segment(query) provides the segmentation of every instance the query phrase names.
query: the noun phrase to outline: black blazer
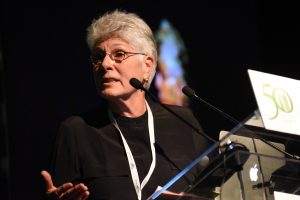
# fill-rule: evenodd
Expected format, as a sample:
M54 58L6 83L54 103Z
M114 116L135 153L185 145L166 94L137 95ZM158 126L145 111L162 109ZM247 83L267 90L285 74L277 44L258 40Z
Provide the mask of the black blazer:
M54 184L58 186L66 182L71 181L75 183L79 182L83 182L89 187L90 195L89 199L118 200L133 200L137 199L132 180L124 148L118 132L111 123L107 114L107 107L104 106L79 116L72 116L63 121L58 133L53 153L52 166L52 172ZM154 171L149 181L143 190L142 198L145 199L152 194L158 185L163 186L206 149L208 144L205 138L201 136L173 115L156 103L149 103L154 117L157 163ZM202 169L198 166L191 170L183 177L170 187L169 190L180 192L189 186ZM169 106L169 108L190 122L201 130L202 129L189 108L176 106Z

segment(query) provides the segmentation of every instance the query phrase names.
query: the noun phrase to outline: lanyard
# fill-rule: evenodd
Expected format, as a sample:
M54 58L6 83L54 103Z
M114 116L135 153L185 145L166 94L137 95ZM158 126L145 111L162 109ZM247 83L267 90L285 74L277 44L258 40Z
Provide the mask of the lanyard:
M141 200L142 194L142 190L149 180L154 170L156 163L156 156L154 144L155 143L154 128L153 114L146 100L146 105L148 113L148 126L150 142L151 149L152 155L152 162L151 164L148 172L141 184L140 183L139 177L136 164L135 163L134 158L128 144L119 127L116 120L113 116L112 112L110 109L108 110L110 119L111 121L115 127L119 132L124 146L127 157L131 175L135 189L138 199Z

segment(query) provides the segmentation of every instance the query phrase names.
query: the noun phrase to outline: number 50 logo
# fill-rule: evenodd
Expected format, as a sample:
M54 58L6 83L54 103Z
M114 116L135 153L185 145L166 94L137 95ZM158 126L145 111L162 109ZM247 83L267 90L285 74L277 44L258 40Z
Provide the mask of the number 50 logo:
M275 119L278 115L280 110L281 111L287 113L289 113L293 111L293 104L292 100L287 92L280 88L271 88L270 84L264 84L263 87L263 92L264 96L268 97L273 103L275 107L275 112L274 116L270 117L270 119Z

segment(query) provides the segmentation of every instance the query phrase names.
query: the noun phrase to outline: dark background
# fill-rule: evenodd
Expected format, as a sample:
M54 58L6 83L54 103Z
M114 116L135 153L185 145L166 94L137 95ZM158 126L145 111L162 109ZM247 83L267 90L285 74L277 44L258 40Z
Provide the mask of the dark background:
M1 199L41 199L44 187L40 174L41 170L47 168L54 138L60 121L73 113L77 113L92 108L101 103L95 89L89 61L89 52L85 41L86 29L93 19L108 10L119 8L138 13L155 31L162 17L168 18L180 32L187 46L190 62L187 72L188 83L201 97L241 121L256 109L256 104L246 69L252 69L297 79L300 79L300 73L298 67L300 63L299 48L300 41L299 14L298 7L289 1L277 3L270 0L266 1L235 0L231 1L142 1L133 0L123 1L60 1L42 1L35 3L28 1L13 1L3 0L0 8L1 14L0 52L1 56L1 136L0 141ZM205 106L191 101L191 106L206 132L213 137L218 137L218 131L232 127L227 120Z

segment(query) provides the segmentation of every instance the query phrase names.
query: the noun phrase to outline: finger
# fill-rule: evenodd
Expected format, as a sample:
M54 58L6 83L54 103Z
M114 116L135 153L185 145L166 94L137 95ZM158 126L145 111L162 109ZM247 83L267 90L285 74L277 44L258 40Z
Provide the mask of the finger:
M69 189L65 192L64 193L61 197L61 199L67 200L76 199L80 200L83 193L89 189L82 183L81 183Z
M82 194L81 199L82 200L86 200L88 197L90 193L88 192L90 191L86 191Z
M56 193L58 197L59 195L59 197L63 195L64 193L73 188L73 184L69 182L68 183L64 183L64 184L57 188Z
M47 171L43 170L42 172L41 170L41 174L44 179L46 186L46 191L49 192L53 191L53 190L57 188L55 187L54 187L51 176Z

